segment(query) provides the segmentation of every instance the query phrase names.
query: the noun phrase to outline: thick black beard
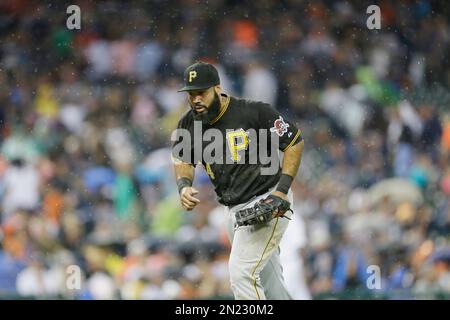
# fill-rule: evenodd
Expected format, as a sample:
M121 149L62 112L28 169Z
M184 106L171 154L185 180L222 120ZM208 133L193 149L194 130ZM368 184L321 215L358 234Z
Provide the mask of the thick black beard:
M193 114L194 120L198 121L202 121L203 124L208 124L213 120L216 118L220 111L221 103L219 95L215 92L214 93L214 98L210 106L206 108L206 110L200 113L197 113L194 109Z

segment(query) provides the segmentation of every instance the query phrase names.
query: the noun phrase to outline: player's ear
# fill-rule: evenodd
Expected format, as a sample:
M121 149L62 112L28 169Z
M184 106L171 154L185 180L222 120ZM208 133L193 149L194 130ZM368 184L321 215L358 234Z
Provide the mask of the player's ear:
M215 87L214 85L214 89L216 93L220 96L221 92L222 92L221 87L220 85L216 85Z

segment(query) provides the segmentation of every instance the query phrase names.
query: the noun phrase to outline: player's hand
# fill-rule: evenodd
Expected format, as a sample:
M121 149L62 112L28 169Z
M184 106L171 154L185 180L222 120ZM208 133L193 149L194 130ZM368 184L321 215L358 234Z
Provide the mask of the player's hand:
M200 203L200 200L195 197L194 197L198 192L199 191L192 187L186 187L181 190L180 194L180 198L182 206L185 210L190 211L199 203Z
M270 194L280 197L284 200L289 201L287 195L279 191L275 191ZM283 216L285 213L286 212L281 212L278 210L274 212L273 213L273 218L275 218Z

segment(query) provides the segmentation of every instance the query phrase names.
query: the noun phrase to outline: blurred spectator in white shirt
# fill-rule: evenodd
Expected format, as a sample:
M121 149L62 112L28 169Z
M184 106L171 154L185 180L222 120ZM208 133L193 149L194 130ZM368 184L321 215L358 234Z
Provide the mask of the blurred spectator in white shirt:
M280 244L280 257L283 268L283 274L287 288L294 300L310 300L311 296L306 282L303 262L302 251L305 247L307 243L305 223L303 218L297 209L292 218L284 235Z
M2 180L3 180L4 190L2 202L4 213L6 217L17 209L21 209L32 210L36 208L39 202L39 176L37 170L32 165L25 163L23 159L14 159L6 170Z
M244 77L243 92L243 96L251 100L260 101L271 104L273 106L275 106L277 96L278 86L276 78L273 72L261 63L260 61L255 60L250 62L247 66L246 71Z

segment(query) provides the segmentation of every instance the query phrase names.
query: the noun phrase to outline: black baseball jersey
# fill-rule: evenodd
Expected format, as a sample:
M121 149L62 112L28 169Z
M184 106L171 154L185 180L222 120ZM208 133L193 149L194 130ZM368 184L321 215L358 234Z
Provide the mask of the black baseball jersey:
M232 206L246 202L255 196L263 194L273 187L278 183L281 173L278 150L285 151L302 140L301 131L291 122L286 120L273 108L269 104L237 98L222 94L226 98L226 102L217 117L207 124L198 121L194 122L193 111L189 110L179 121L178 128L190 133L191 139L183 142L191 147L189 149L175 152L175 147L186 138L178 136L174 142L172 155L176 158L195 165L201 162L205 168L213 184L220 203L228 206ZM275 170L262 174L262 168L268 168L272 164L260 157L261 153L277 160ZM214 129L216 134L220 132L221 137L207 134L208 129ZM204 153L212 155L214 160L209 162ZM259 138L265 131L267 140ZM221 146L211 152L211 146ZM271 143L278 140L278 145L271 146ZM273 146L277 147L275 153Z

